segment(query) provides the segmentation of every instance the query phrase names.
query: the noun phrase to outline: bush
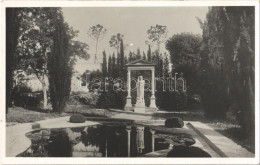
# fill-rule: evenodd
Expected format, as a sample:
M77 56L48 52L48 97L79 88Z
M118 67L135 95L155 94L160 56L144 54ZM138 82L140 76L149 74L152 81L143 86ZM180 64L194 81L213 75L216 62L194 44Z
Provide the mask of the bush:
M100 96L100 94L97 94L93 92L81 93L75 93L74 91L70 97L70 98L67 103L69 105L85 105L94 106L92 107L96 106L98 100Z
M70 122L75 123L84 123L85 121L85 117L83 115L79 114L74 114L76 115L72 115L70 118Z
M12 93L12 97L13 103L15 106L34 108L40 108L42 99L43 98L42 93L40 93L32 92L32 89L28 87L27 86L22 84L22 85L17 86L13 89Z
M170 151L167 155L167 157L211 157L208 153L201 149L197 147L193 147L179 146L174 146L173 150Z
M119 91L115 92L116 91L112 91L110 92L105 92L101 93L101 94L98 100L97 104L97 108L110 108L123 109L125 104L125 98L127 94L126 93L126 92Z
M184 123L182 119L177 117L173 117L175 118L166 119L165 124L166 127L171 128L182 128L184 125Z

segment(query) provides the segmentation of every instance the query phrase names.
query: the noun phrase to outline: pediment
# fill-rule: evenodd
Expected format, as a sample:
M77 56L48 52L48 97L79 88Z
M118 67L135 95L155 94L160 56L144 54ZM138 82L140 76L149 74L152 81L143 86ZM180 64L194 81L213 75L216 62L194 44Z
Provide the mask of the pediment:
M155 63L152 63L152 62L140 59L139 60L133 61L129 63L126 64L126 66L155 66Z

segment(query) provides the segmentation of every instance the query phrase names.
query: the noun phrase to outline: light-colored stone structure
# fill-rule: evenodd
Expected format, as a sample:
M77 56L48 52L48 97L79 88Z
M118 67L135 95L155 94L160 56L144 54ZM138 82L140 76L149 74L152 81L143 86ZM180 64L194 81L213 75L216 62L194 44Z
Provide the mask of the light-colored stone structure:
M128 93L126 99L126 104L124 109L127 111L143 112L151 111L155 111L157 110L155 94L155 64L148 61L142 60L137 60L126 64L126 65L128 73L127 74L127 91ZM152 79L151 82L151 92L150 105L149 107L145 107L145 111L143 109L143 104L138 103L134 106L138 106L137 107L136 111L135 109L132 105L131 100L132 99L131 94L131 71L135 71L136 70L150 70ZM141 104L141 109L139 109L139 107ZM136 100L139 101L141 100ZM139 81L139 78L138 79Z

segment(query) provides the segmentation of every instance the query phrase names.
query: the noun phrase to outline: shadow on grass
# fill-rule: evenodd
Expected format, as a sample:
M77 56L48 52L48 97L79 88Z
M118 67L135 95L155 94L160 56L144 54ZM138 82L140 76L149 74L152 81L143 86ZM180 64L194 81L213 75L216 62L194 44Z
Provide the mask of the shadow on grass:
M242 129L241 127L238 128L230 128L223 130L215 130L217 131L223 135L231 139L236 143L240 145L248 150L253 153L255 153L255 136L253 132L252 135L248 136Z

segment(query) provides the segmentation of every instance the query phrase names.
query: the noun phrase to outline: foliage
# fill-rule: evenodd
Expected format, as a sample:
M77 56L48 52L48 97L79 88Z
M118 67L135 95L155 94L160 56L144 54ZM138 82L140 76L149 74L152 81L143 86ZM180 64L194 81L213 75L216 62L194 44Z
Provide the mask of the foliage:
M99 98L100 95L93 92L81 93L77 93L73 92L70 96L70 98L67 102L67 105L87 105L93 107L95 107Z
M98 100L97 104L97 108L102 108L109 109L107 108L123 109L126 102L125 103L126 92L120 91L115 91L111 90L108 92L102 92Z
M76 105L78 106L72 105L67 105L65 109L65 111L66 113L81 114L85 116L86 117L109 117L113 116L113 112L111 112L105 109L100 109L92 108L88 106L84 105Z
M254 9L251 7L212 7L209 11L205 22L200 21L203 32L203 38L201 58L202 84L203 87L202 92L202 97L206 112L209 114L222 111L222 115L227 111L228 107L235 107L236 115L241 125L248 134L254 130L254 60Z
M98 62L97 56L98 46L98 42L103 39L106 34L107 30L105 27L99 24L96 25L91 27L90 27L88 32L88 36L89 36L95 41L96 41L95 57L95 59L94 63Z
M166 26L156 24L158 25L154 26L151 26L150 29L147 30L148 38L151 42L155 42L157 45L157 50L160 54L160 44L164 42L165 42L165 40L167 36L168 31Z
M200 59L200 49L202 40L201 36L192 34L193 33L180 33L182 34L177 34L172 36L166 43L166 48L169 52L170 54L170 58L173 65L173 72L176 73L182 74L182 75L185 79L187 83L187 87L189 92L189 99L194 94L198 94L198 89L200 85L199 69Z
M152 55L151 51L151 47L152 46L148 45L147 58L148 61L151 61L151 57Z
M123 40L124 36L123 34L117 33L116 35L112 35L110 41L109 40L110 47L112 47L116 49L118 55L119 51L121 42Z
M43 9L35 8L29 9L24 9L22 13L23 15L21 20L20 35L18 41L17 55L18 57L18 64L17 68L24 70L28 74L34 74L42 84L44 108L45 110L47 107L47 83L48 83L46 78L47 74L47 52L49 52L49 48L51 44L51 36L53 32L53 25L50 20L54 11L59 9L55 9L41 8Z
M69 46L69 34L67 34L67 30L65 25L64 24L63 16L59 13L57 13L57 18L55 21L55 30L53 38L53 44L51 53L49 53L48 57L49 85L50 95L52 106L54 111L57 112L61 113L63 110L66 104L67 99L69 98L71 85L72 68L72 64L70 62L70 56L68 48Z
M48 62L48 54L53 43L53 34L55 29L54 24L57 12L58 13L62 14L61 8L20 8L18 16L20 20L19 32L19 36L17 39L17 44L18 42L16 53L17 64L15 67L16 70L23 70L26 74L31 75L35 75L42 84L43 104L43 108L46 109L47 105L48 78L47 80L48 72L47 64ZM65 23L64 26L66 26L66 30L71 36L69 43L68 51L71 56L70 61L71 64L74 64L76 60L76 57L87 59L90 57L86 52L88 48L87 44L76 41L75 42L72 38L78 35L78 31L75 31Z
M20 9L16 8L6 8L6 64L7 62L6 67L6 113L8 113L8 106L10 102L11 91L13 87L13 72L15 68L16 62L15 64L16 58L15 54L17 47L17 41L19 37L20 20L19 15Z
M107 60L105 51L103 51L103 58L102 69L103 77L106 77L107 75Z
M18 106L28 108L41 108L42 97L43 97L41 93L32 92L32 90L28 87L24 85L20 85L15 87L14 87L12 95L13 104L14 106Z

